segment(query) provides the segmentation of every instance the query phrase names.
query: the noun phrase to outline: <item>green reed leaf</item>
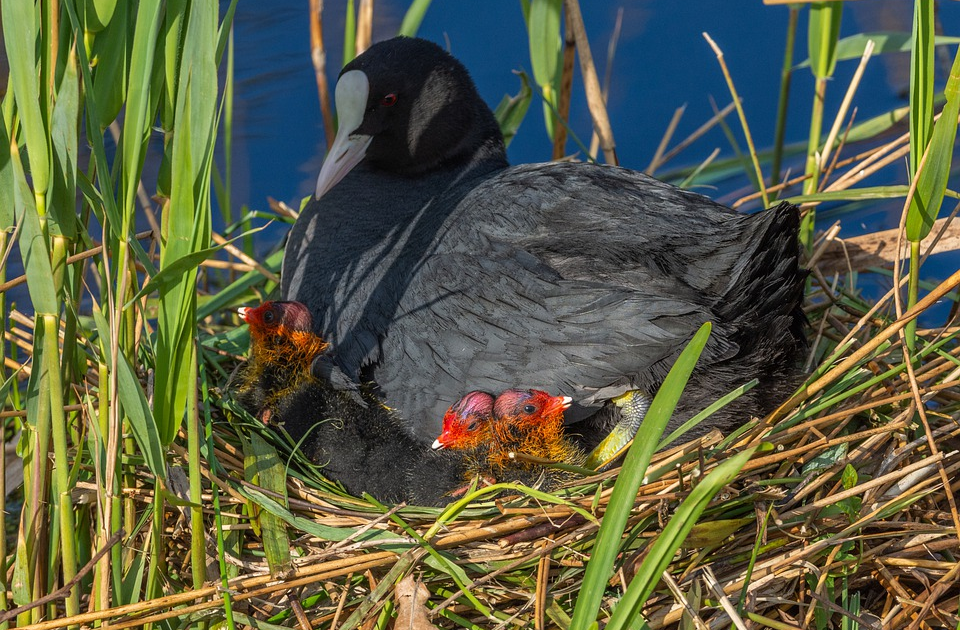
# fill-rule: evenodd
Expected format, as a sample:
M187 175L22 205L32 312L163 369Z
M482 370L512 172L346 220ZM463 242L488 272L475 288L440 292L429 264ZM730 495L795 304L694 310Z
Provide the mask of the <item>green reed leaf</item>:
M678 357L653 400L629 450L615 485L588 563L574 613L571 628L585 628L596 620L607 582L612 574L625 526L652 455L665 427L708 340L712 326L708 321L697 332Z
M839 1L817 2L810 4L808 39L810 66L815 77L823 79L832 76L837 59L837 51L843 3Z
M33 189L37 194L45 195L50 179L50 157L45 124L40 102L36 49L38 29L34 2L22 0L0 3L5 48L9 65L10 79L27 146Z
M906 222L906 234L909 241L919 241L926 237L937 218L945 194L950 172L957 131L958 116L960 116L960 51L957 52L945 90L947 101L942 110L941 116L934 125L928 155L917 182L916 191L911 203Z

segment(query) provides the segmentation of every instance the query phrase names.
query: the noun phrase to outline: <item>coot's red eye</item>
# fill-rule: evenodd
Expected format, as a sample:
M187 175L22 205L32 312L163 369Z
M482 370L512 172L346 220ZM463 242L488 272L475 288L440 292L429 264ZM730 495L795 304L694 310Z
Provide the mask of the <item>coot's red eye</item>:
M390 93L381 98L380 102L381 106L386 107L390 107L396 104L398 99L396 93Z

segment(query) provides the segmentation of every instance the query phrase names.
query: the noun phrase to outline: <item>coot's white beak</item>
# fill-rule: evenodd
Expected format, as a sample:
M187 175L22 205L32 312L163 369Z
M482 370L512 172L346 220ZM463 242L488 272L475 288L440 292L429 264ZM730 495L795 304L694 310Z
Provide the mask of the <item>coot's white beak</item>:
M317 182L315 195L318 199L336 184L364 158L366 150L372 140L372 136L353 133L361 126L366 107L369 90L369 82L364 72L357 70L353 70L343 74L338 81L335 94L336 108L339 119L339 125L336 137L323 163Z
M432 445L432 448L435 450L443 449L444 445L441 443L439 439L435 439L435 440Z

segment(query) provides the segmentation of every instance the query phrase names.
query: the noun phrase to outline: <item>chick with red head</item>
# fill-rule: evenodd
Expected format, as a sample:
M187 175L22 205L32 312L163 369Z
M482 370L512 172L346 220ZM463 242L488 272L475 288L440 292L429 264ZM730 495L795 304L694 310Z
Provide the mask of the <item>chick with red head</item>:
M266 302L259 307L240 309L240 313L251 329L251 356L237 392L237 398L250 412L285 430L308 458L322 467L325 476L342 484L347 491L356 496L366 492L383 502L396 503L407 501L422 505L443 505L452 500L450 494L462 486L468 463L466 453L437 452L408 433L394 416L370 394L352 389L348 380L339 371L330 353L330 346L312 332L310 312L299 302Z
M241 374L241 381L237 389L239 401L256 416L266 421L280 401L314 378L311 369L314 360L328 350L329 344L312 332L312 318L305 306L298 302L268 301L256 307L242 307L237 310L248 326L251 338L249 362Z
M444 417L442 432L433 445L435 449L470 450L470 471L485 478L500 481L520 481L530 486L553 487L568 476L558 471L544 466L544 461L577 464L583 462L583 454L575 442L565 435L563 416L571 401L567 396L553 396L543 390L509 389L496 397L484 392L472 391L450 407Z

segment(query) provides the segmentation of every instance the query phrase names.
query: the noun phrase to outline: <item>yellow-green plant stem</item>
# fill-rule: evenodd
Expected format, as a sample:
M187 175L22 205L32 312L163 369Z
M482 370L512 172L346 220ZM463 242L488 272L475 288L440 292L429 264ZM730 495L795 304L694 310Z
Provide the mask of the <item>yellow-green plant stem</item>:
M781 77L772 160L770 186L776 185L780 179L790 88L792 76L793 56L799 11L798 6L790 5L783 65L781 72Z
M0 479L0 499L3 503L0 507L0 549L4 549L4 553L0 555L0 609L6 610L10 608L7 596L8 590L6 552L7 547L6 526L6 493L5 474L1 474ZM0 294L0 348L5 348L8 319L6 296L5 292ZM9 239L9 233L0 230L0 252L6 251ZM6 420L0 422L0 439L5 445L6 435ZM0 470L6 470L5 448L0 448ZM0 361L0 382L6 382L6 368L4 362ZM0 283L6 282L6 265L0 265ZM0 630L6 630L9 626L9 622L0 624ZM1 400L0 404L6 406L6 400Z
M920 230L910 229L915 225L925 222L913 220L924 215L920 205L938 209L941 200L927 197L928 191L916 180L926 159L925 155L932 149L931 141L934 127L933 110L934 82L934 9L932 0L915 0L912 33L910 87L910 147L909 176L918 190L911 200L908 216L906 233L911 246L908 286L908 309L914 305L918 299L919 271L919 243L929 231L929 227ZM916 344L916 322L914 319L904 330L905 342L909 353L913 355ZM935 209L928 220L931 225L936 213Z
M200 444L201 440L198 402L199 394L197 390L199 354L195 343L193 352L189 353L192 359L188 368L190 373L187 403L187 424L190 494L190 499L193 504L191 508L191 565L194 589L202 588L205 578L206 556L202 504L202 478L200 466Z
M136 316L133 308L127 308L121 311L120 330L121 350L132 364L136 363L137 350L136 341ZM130 245L126 240L123 244L123 255L122 259L125 263L120 271L125 274L128 281L124 283L126 291L118 303L127 305L135 293L136 271L129 252ZM122 500L122 526L127 533L135 531L137 516L135 498L126 494ZM125 415L122 419L123 435L122 450L128 456L135 456L139 451L129 425L128 419ZM117 464L120 469L118 475L122 472L122 488L136 487L136 477L131 467L122 468L122 457L117 457ZM124 568L128 567L133 560L135 551L131 545L127 550L127 555L123 563ZM131 223L124 232L130 238L134 237L135 226Z
M22 593L18 598L16 587L14 592L15 602L21 605L42 597L45 593L47 562L41 562L43 552L42 535L47 523L43 508L47 500L47 455L50 445L50 397L41 394L36 401L36 415L32 430L34 434L33 439L28 441L23 457L25 496L25 508L21 514L20 537L16 559L15 584L18 578L30 594ZM38 622L43 618L42 608L38 607L19 615L17 626ZM42 329L42 320L38 315L35 319L35 330ZM34 353L42 356L43 351L35 345L41 340L35 338ZM42 383L38 389L42 390L46 383Z
M61 550L61 562L64 583L70 580L76 575L77 568L76 545L76 530L71 496L70 469L67 452L67 437L66 416L64 412L62 383L60 377L59 347L59 318L53 314L44 314L41 319L43 340L43 368L50 405L52 434L54 446L54 471L57 491L53 506L59 517ZM71 590L65 601L65 606L68 617L79 613L79 585Z
M920 241L910 241L910 262L908 282L908 293L907 310L913 308L917 303L919 292L920 246ZM904 330L905 339L908 351L912 357L915 353L917 320L913 319L907 325Z
M150 557L145 594L145 600L149 601L159 596L161 591L160 584L161 567L163 560L161 553L163 546L162 534L163 530L163 502L161 498L161 481L155 477L154 483L153 520L151 528Z
M716 55L740 120L751 161L755 171L757 184L764 206L769 206L769 200L761 167L758 159L756 150L741 101L721 50L708 34L704 33L704 36L714 51Z
M106 554L97 564L94 570L93 587L92 597L94 610L100 610L106 607L103 602L109 592L110 554ZM108 400L101 390L100 395L100 403L97 413L97 424L101 443L105 440L109 427L109 407ZM110 472L105 470L105 462L99 461L101 449L93 453L95 465L100 464L104 472L100 480L104 485L98 490L106 500L111 500L113 493L108 489L112 488L113 476ZM99 508L96 512L99 533L96 540L102 543L106 538L107 524L103 520L103 510ZM98 379L101 384L110 382L107 364L101 360L98 366Z

